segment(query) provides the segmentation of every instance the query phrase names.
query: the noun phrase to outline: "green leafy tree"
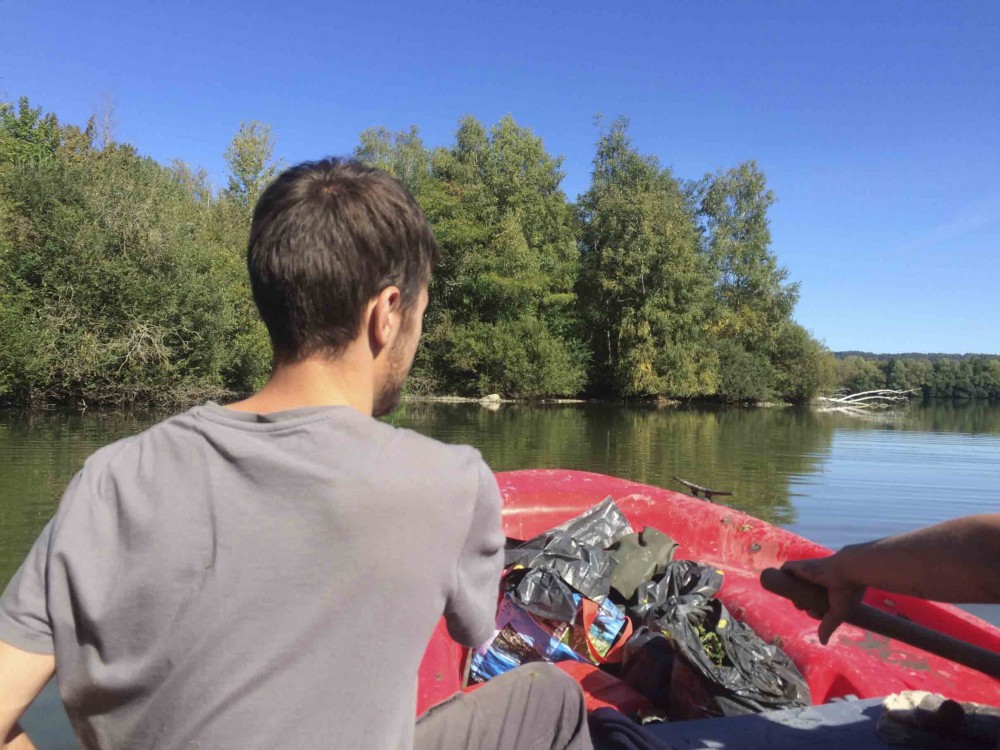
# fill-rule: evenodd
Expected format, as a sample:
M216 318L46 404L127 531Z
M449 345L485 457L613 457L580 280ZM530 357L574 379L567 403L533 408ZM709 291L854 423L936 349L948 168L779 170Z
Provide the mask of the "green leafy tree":
M52 113L42 114L42 107L32 108L28 97L21 97L16 106L8 102L0 102L0 161L8 165L16 163L24 163L53 156L62 142L62 133L57 117Z
M242 207L249 208L254 205L258 196L277 173L279 165L274 159L275 140L270 125L254 120L241 122L239 129L224 154L229 171L229 177L226 195Z
M849 355L836 361L836 382L845 390L867 390L884 387L892 389L917 391L926 398L969 400L976 399L1000 400L1000 356L958 355L952 356L911 354L897 355L866 355Z
M849 392L854 393L879 389L886 387L885 374L876 362L857 356L851 356L838 361L837 370L837 381L840 386Z
M748 161L732 169L705 177L694 189L699 218L704 230L704 242L718 274L715 287L717 302L712 331L721 338L734 340L751 349L766 347L776 336L780 327L789 319L798 297L798 285L787 283L787 270L780 266L770 249L771 237L767 212L776 199L766 185L766 178L753 161Z
M561 160L548 154L539 138L507 116L489 130L471 116L460 122L453 147L429 152L424 147L415 128L396 134L380 128L363 132L356 156L395 175L414 192L433 226L443 259L433 275L425 338L413 374L415 388L474 394L497 391L510 396L534 397L575 394L584 387L586 352L576 336L574 285L578 259L573 216L561 188Z
M376 127L361 134L356 156L393 174L415 194L434 228L443 256L434 274L423 342L410 382L412 390L538 397L574 394L712 396L734 401L756 401L776 397L802 402L830 379L831 356L790 318L796 292L771 252L766 213L774 199L753 162L713 175L684 192L670 171L632 147L624 120L618 120L599 138L590 188L573 207L562 191L562 164L531 131L507 116L490 128L471 117L461 120L452 145L429 149L414 126L399 133ZM109 403L182 401L256 388L269 376L270 352L266 331L257 316L246 279L245 254L252 204L277 171L271 129L258 121L244 122L225 153L230 175L226 188L214 191L205 172L178 161L164 167L114 139L109 107L78 128L23 100L0 104L0 399L20 403L82 399ZM859 387L881 382L919 384L926 395L996 398L1000 393L1000 361L981 357L951 361L903 358L888 363L862 358L836 362L836 380Z
M168 167L175 181L201 206L206 208L213 202L213 192L207 171L203 168L194 169L182 160L174 159Z
M1000 360L994 358L976 357L971 360L976 398L984 398L994 400L1000 399Z
M372 128L362 132L359 138L360 142L354 153L355 158L390 174L402 183L413 195L418 196L430 178L431 158L430 152L424 145L416 126L411 126L408 131L393 132L383 127Z
M821 390L830 388L834 383L833 363L829 354L823 346L813 338L805 328L790 320L786 320L779 328L772 345L771 360L776 371L775 390L780 398L791 403L806 403L819 394Z
M765 353L748 351L735 341L724 339L717 343L719 380L716 395L724 401L731 403L753 403L770 401L774 396L773 386L777 378L777 373Z
M886 388L897 390L910 390L921 389L927 381L931 371L931 363L926 359L890 358L883 366L886 382Z
M652 156L644 156L635 149L627 133L628 121L618 118L598 141L591 184L579 203L583 262L579 288L580 302L594 359L593 380L598 392L628 397L655 394L690 396L715 392L717 383L717 354L704 335L712 298L713 274L707 258L699 247L697 231L676 178Z
M688 187L688 198L699 218L703 245L716 271L715 299L710 330L713 338L720 342L731 342L751 360L764 356L769 357L771 377L766 389L786 400L798 403L809 401L825 383L832 381L831 365L821 345L791 319L798 296L798 285L787 281L788 275L772 251L768 212L776 199L767 186L765 176L752 160L728 170L709 175ZM720 352L728 353L723 362L723 370L745 366L733 358L734 348L720 343ZM766 378L767 369L750 368L760 378ZM723 383L732 381L734 375L723 373ZM732 397L724 389L718 394L727 399Z

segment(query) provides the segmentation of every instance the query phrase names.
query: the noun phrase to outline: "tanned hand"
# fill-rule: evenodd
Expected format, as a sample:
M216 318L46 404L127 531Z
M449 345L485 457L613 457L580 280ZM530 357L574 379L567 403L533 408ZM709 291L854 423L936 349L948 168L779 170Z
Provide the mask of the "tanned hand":
M824 558L786 562L781 569L804 580L827 588L828 608L827 613L809 612L810 616L821 620L818 632L819 641L825 645L838 627L850 617L860 603L866 590L865 586L857 584L843 572L838 564L837 555Z

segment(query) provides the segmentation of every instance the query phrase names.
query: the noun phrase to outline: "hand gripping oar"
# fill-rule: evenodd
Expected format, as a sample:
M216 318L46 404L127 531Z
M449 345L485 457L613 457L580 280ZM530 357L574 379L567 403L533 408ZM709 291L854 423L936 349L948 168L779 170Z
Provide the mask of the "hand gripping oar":
M966 666L1000 680L1000 653L993 652L923 626L898 616L892 615L861 603L845 621L858 627L908 644ZM823 587L803 580L789 573L773 568L768 568L761 572L760 580L764 589L788 599L800 609L824 615L829 607L827 592Z

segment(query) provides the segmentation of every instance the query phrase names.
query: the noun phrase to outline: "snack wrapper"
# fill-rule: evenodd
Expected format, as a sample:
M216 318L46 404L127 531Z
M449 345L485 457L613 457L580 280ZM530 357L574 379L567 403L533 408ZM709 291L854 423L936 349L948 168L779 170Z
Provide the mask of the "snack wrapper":
M508 595L504 597L498 609L495 634L488 642L472 651L469 670L469 682L480 683L524 664L536 661L558 662L563 661L591 662L590 658L580 655L595 652L603 658L627 623L627 617L608 599L598 605L574 593L578 613L574 625L538 619L523 609ZM596 616L585 633L583 611L585 601L596 608Z

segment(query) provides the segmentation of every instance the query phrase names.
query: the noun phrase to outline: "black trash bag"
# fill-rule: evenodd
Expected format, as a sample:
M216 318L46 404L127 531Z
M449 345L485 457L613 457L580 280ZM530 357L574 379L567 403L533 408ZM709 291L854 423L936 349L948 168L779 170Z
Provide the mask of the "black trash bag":
M637 587L631 603L627 608L627 613L634 618L637 625L653 626L659 620L665 618L669 620L696 614L697 610L705 605L722 587L723 573L712 567L688 560L673 560L666 564L663 574Z
M733 619L721 601L714 599L697 606L678 607L668 616L657 621L656 625L671 641L678 655L672 671L669 714L672 719L686 719L740 715L784 708L803 707L812 704L808 686L790 658L778 646L767 644L748 626Z
M602 601L610 592L610 577L616 564L610 554L602 549L577 542L565 530L553 530L505 552L505 567L541 568L553 570L567 584L584 596L595 601Z
M564 531L578 543L604 549L620 539L634 532L627 519L612 498L609 496L602 501L576 517L556 527L550 531Z
M555 571L547 568L536 568L527 572L521 579L511 593L513 600L528 612L542 619L570 623L575 620L577 607L572 590Z
M673 644L662 634L653 632L645 627L639 627L625 644L621 669L618 676L652 703L657 709L666 710L669 705L673 665L676 658Z
M630 534L609 545L608 550L617 563L611 578L611 588L625 602L631 599L639 585L665 572L678 546L677 542L656 528L646 526L642 532Z

